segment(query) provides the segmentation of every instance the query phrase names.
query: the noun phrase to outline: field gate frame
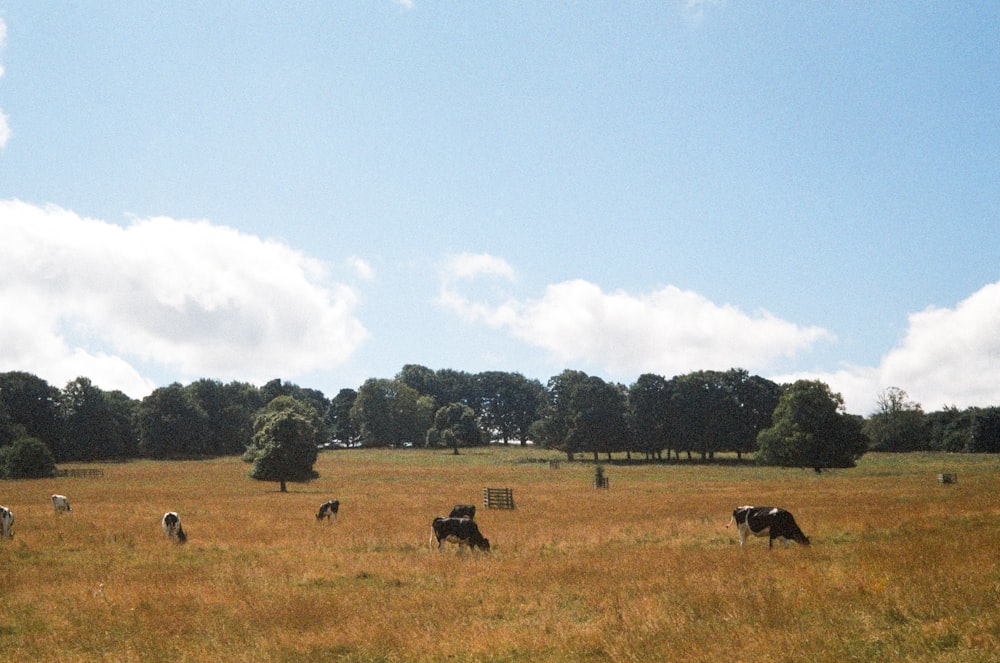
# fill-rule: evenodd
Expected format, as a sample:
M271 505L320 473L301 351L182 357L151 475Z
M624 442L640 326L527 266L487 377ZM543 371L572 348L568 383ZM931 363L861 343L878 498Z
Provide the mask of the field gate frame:
M483 488L483 503L484 507L492 509L515 509L513 495L513 490L510 488L487 488Z

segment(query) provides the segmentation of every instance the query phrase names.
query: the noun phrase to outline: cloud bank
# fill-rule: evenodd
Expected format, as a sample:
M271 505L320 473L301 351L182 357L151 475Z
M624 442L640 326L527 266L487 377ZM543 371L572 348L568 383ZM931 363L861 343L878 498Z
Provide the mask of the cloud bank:
M846 366L838 371L814 376L827 382L843 394L849 409L865 415L873 411L876 395L888 387L903 388L913 400L922 404L926 411L935 411L951 405L963 408L974 406L988 407L1000 404L1000 282L985 286L952 308L931 307L909 315L907 331L898 345L887 352L876 367Z
M765 311L750 314L732 306L717 304L696 293L669 286L648 293L606 292L599 286L579 279L548 285L537 299L523 299L482 292L481 281L512 283L516 278L515 270L503 259L483 254L461 254L448 259L442 272L438 303L466 321L503 330L526 343L549 351L553 358L571 367L575 361L599 366L616 378L651 371L668 377L698 370L741 367L783 383L805 378L822 380L843 395L848 411L866 415L872 413L878 394L888 387L900 387L929 412L948 406L991 406L1000 403L1000 283L989 284L952 308L931 308L909 315L906 335L896 347L888 349L877 366L845 365L836 371L804 371L774 375L776 361L800 357L820 342L836 342L832 331L783 320Z
M540 297L530 300L507 299L492 303L467 296L464 289L483 276L513 281L515 272L503 259L481 254L461 254L448 260L443 271L438 303L468 321L503 329L524 342L549 351L557 361L596 363L615 375L649 372L673 375L704 369L726 369L738 366L753 370L764 369L779 359L793 357L833 335L822 328L792 324L765 311L749 314L732 306L715 304L701 295L669 286L647 293L605 292L597 285L578 279L548 285Z
M276 376L293 377L313 370L334 368L347 360L367 338L367 331L353 314L359 298L351 287L330 282L324 265L286 246L204 221L187 221L160 217L137 220L127 227L82 217L63 209L10 200L0 201L0 309L5 313L0 319L0 370L27 370L59 385L82 374L104 389L120 389L138 398L157 386L147 373L161 371L187 379L208 377L259 382Z

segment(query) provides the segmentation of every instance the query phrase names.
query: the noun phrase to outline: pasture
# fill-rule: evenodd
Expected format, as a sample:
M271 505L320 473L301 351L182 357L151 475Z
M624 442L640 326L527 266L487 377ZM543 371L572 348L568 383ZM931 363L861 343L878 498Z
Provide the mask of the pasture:
M0 542L0 660L61 661L790 661L996 661L1000 655L1000 464L993 456L868 455L856 469L823 473L732 465L604 465L611 488L594 491L591 462L563 463L556 470L540 460L562 457L538 449L492 448L453 454L440 451L342 451L320 453L318 481L289 485L289 493L245 477L249 466L234 458L196 462L139 462L105 466L104 477L0 482L0 502L15 511L14 539ZM767 540L751 538L741 550L735 528L724 528L735 505L772 504L791 510L813 546L767 549ZM429 549L430 522L457 503L477 503L476 521L494 549L491 554ZM485 486L513 488L516 510L487 510L480 505ZM169 543L160 527L160 517L169 510L180 513L189 543ZM335 496L341 503L338 521L316 521L318 504ZM54 514L50 494L68 495L73 512ZM957 484L938 484L939 472L956 472Z

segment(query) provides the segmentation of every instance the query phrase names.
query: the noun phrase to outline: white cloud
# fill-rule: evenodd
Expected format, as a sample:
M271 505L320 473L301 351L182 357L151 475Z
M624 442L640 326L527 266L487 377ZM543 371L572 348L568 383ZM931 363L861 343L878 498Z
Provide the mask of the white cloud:
M277 242L269 241L204 221L183 221L163 217L138 220L126 227L81 217L67 210L9 200L0 202L0 310L4 311L0 324L0 370L26 370L58 384L84 374L101 387L141 396L154 386L144 369L163 370L184 379L211 378L259 381L278 376L291 378L309 371L334 367L346 361L364 341L368 333L352 313L357 304L357 292L346 286L327 282L325 265Z
M500 276L509 281L514 279L514 271L505 261L491 256L462 254L447 261L438 302L467 320L507 330L510 334L530 344L548 350L558 361L594 363L617 375L651 372L673 375L701 369L743 367L753 371L770 365L776 360L797 355L819 341L832 338L830 333L818 327L803 327L780 319L765 311L750 315L732 306L716 304L698 294L670 286L648 293L604 292L599 286L580 279L549 285L539 299L522 301L510 297L494 303L482 298L475 299L464 293L469 281L479 276Z
M823 380L844 397L847 411L866 415L874 411L877 395L889 387L899 387L928 412L947 407L993 406L1000 403L1000 281L986 286L951 308L931 308L909 315L907 333L898 345L886 352L877 366L845 364L835 371L798 371L777 375L767 371L779 361L802 355L818 342L835 340L832 333L821 328L795 324L763 311L750 314L733 306L714 303L699 294L669 286L648 293L606 292L598 285L579 279L549 285L538 299L520 299L496 290L483 290L482 281L509 283L517 280L513 268L502 259L482 254L463 254L446 260L437 303L469 322L498 328L533 346L548 350L556 361L569 365L580 361L599 366L616 377L648 372L671 376L697 370L742 367L783 383L803 379Z
M497 276L509 281L515 280L515 270L504 259L487 254L460 253L449 256L446 260L442 272L443 277L448 280L466 280L475 278L479 276Z
M4 148L9 140L11 133L8 116L0 109L0 151Z
M777 378L786 381L800 377L823 380L843 395L848 410L862 415L874 412L877 395L889 387L899 387L928 412L952 405L962 408L973 406L993 406L1000 403L1000 281L984 287L952 308L931 308L908 315L908 329L900 344L885 354L877 367L847 366L833 373L788 375Z
M953 404L961 407L977 405L985 406L1000 403L1000 281L984 287L951 309L933 307L910 315L908 330L902 342L882 359L880 370L884 384L903 387L913 399L933 408Z
M357 277L365 281L370 281L374 279L375 275L374 269L371 266L366 260L356 256L351 256L348 260L348 265L349 267Z
M767 376L772 380L779 383L792 383L800 379L821 381L829 385L832 391L843 396L845 409L854 414L868 415L873 411L878 393L887 386L898 386L896 385L882 385L879 368L851 365L846 365L834 372L814 371L805 371Z
M718 0L685 0L682 9L683 14L689 22L696 27L701 25L705 21L706 11L720 4Z

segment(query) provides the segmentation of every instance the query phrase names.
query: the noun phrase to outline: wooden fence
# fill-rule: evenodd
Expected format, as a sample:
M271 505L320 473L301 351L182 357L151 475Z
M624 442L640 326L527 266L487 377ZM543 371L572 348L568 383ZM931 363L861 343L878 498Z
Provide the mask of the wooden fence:
M56 477L84 478L104 477L104 470L99 468L75 468L73 469L68 469L56 470Z
M483 503L486 508L509 509L514 509L513 491L509 488L483 488Z

